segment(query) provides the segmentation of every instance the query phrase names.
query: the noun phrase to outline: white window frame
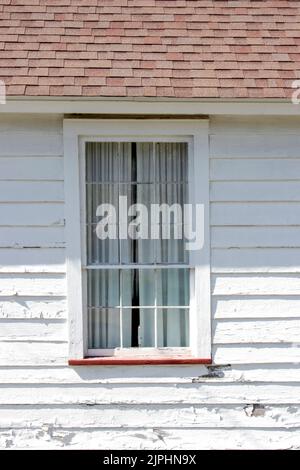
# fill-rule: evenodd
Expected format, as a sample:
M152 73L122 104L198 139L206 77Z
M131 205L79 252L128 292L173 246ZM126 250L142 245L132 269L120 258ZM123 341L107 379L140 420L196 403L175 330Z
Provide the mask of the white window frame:
M69 326L69 359L82 359L91 355L112 355L111 350L88 350L87 343L86 298L83 266L85 265L85 235L81 223L85 215L85 196L83 174L86 141L163 141L188 142L189 174L189 202L204 205L204 244L201 250L191 251L193 269L191 269L190 324L190 348L163 348L158 351L153 348L127 348L115 352L120 355L163 355L174 358L179 355L210 360L211 356L211 303L210 280L210 240L209 217L209 159L208 136L208 119L186 119L182 120L160 119L149 120L131 119L122 120L108 119L64 119L64 149L66 242L67 295Z

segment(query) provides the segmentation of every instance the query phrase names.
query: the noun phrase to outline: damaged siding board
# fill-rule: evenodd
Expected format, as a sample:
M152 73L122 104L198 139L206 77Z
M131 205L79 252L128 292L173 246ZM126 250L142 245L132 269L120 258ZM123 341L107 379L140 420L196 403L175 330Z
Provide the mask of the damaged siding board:
M191 428L167 429L162 427L158 429L137 428L133 429L107 427L100 430L87 430L81 427L72 429L57 428L47 424L41 429L31 429L5 430L0 433L0 446L9 449L13 449L19 441L21 448L54 449L70 448L75 449L108 449L112 450L125 449L143 449L148 448L162 450L173 448L189 450L198 449L226 449L230 448L245 449L262 448L271 450L282 449L299 449L298 428L290 429L241 429L237 424L235 429L226 429L226 439L224 439L224 429L195 429Z
M25 365L7 369L0 366L0 382L4 384L40 384L44 385L51 384L87 384L91 383L100 384L109 384L113 386L117 384L167 384L188 383L204 383L208 382L217 384L262 383L272 383L276 384L287 383L300 384L300 368L296 368L290 363L285 364L273 362L268 364L242 364L211 366L176 366L176 375L173 368L167 368L163 366L131 366L126 372L126 378L122 368L114 366L107 366L103 369L96 366L90 366L86 368L71 368L66 365L49 364L38 368Z
M17 342L30 341L60 341L62 340L67 341L67 334L66 321L59 319L0 319L0 342L13 341Z
M217 382L206 382L200 383L196 382L167 384L159 383L123 384L98 384L69 384L43 385L36 387L21 384L17 387L6 385L2 387L0 397L0 405L30 404L43 405L51 404L56 405L60 404L71 405L102 405L121 404L134 406L143 404L151 406L153 404L173 404L179 407L184 403L192 405L223 404L246 405L250 403L279 404L300 404L299 385L291 383L245 383L235 384Z
M64 218L63 203L14 203L14 210L12 211L11 204L4 203L0 203L0 220L8 226L60 226L64 224Z
M51 341L49 340L45 341L45 339L41 341L38 340L34 341L30 340L18 341L14 340L0 341L0 366L15 366L16 364L20 366L25 365L35 366L55 364L66 364L67 350L68 344L66 340Z
M65 273L65 250L61 248L45 248L36 246L32 248L0 248L0 258L1 262L0 267L0 273Z
M249 296L245 295L241 296L231 295L225 295L223 296L214 296L212 300L212 315L214 319L223 318L271 318L275 319L280 318L299 318L300 312L299 304L300 302L300 295L291 296L293 295L270 296L266 295L262 296Z
M56 225L54 226L16 226L0 227L0 248L32 248L38 246L42 248L65 248L64 225Z
M58 297L54 295L45 297L42 295L36 296L31 295L27 296L16 296L0 297L0 318L18 318L22 319L37 318L67 318L65 295L62 297Z
M192 405L188 404L179 406L157 404L149 408L144 405L138 405L134 408L129 405L96 405L91 407L76 405L65 407L61 405L54 406L50 405L37 409L31 405L18 409L10 406L3 409L3 418L0 429L9 428L17 430L26 428L33 430L41 428L45 422L57 430L62 429L69 430L76 428L99 430L109 427L114 428L135 428L140 429L163 428L169 430L176 428L180 429L191 428L195 431L200 428L222 428L234 429L238 424L241 429L250 428L255 428L260 425L270 429L291 429L298 425L300 417L300 411L288 405L278 405L273 407L268 405L243 406L239 405Z
M64 196L62 134L62 116L8 115L0 119L0 256L0 448L169 448L195 449L250 448L280 449L300 447L299 395L300 375L299 319L300 315L300 208L300 117L210 117L211 228L212 272L211 276L214 362L213 367L197 366L67 367L68 347L65 272Z
M241 344L248 343L258 344L281 343L295 343L299 340L300 334L300 323L299 319L284 319L280 320L276 319L260 320L242 320L238 318L233 321L225 320L215 320L213 324L213 339L215 344Z

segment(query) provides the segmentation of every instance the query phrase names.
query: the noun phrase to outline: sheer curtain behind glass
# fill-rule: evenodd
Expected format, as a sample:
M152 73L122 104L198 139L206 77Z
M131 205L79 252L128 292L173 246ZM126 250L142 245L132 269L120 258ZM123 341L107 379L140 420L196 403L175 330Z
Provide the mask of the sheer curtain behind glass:
M185 239L174 239L174 233L179 230L183 231L184 219L176 220L171 216L169 220L160 220L158 230L160 240L143 239L107 240L99 240L96 235L96 226L100 219L96 215L96 210L99 204L110 203L116 208L117 224L114 228L118 236L120 228L118 224L119 196L126 196L128 204L144 204L150 214L151 204L183 204L187 202L187 143L89 142L86 146L86 212L87 268L88 334L89 349L110 349L118 347L185 347L189 345L189 274L187 254L184 248ZM163 233L170 231L171 239L162 239Z

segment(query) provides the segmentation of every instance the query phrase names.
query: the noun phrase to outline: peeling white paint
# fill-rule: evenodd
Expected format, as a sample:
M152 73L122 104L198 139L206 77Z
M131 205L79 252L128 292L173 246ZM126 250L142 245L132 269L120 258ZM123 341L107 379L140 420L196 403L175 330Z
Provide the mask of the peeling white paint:
M0 355L0 449L101 449L300 449L300 354L299 341L300 297L299 282L300 262L299 221L295 215L299 212L300 194L299 118L261 117L212 117L210 121L211 169L211 198L213 202L212 253L212 301L214 366L67 367L65 264L63 213L62 116L22 116L0 116L0 163L2 187L0 183Z

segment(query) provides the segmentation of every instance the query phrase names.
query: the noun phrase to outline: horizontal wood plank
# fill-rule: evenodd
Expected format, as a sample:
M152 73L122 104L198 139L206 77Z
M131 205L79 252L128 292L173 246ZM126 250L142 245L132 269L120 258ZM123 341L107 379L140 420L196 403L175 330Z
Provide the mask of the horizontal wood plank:
M211 159L210 166L210 174L211 180L220 181L228 181L251 180L255 181L264 180L300 180L300 158L294 159L278 159L272 158L267 159L260 158L252 159L243 158L229 159Z
M256 295L300 295L300 280L299 276L290 274L291 275L269 275L265 274L257 275L241 275L237 274L235 275L212 275L212 291L213 295L243 295L247 296Z
M233 248L231 249L212 249L212 272L226 273L245 272L243 273L254 272L270 273L274 272L291 273L300 272L300 248L274 248L262 249L264 248L252 249Z
M58 298L51 295L50 297L46 298L41 296L37 297L32 296L28 297L17 296L4 298L0 298L0 318L9 318L13 319L18 318L66 318L66 300L63 298Z
M295 202L293 203L246 203L211 203L211 224L218 226L260 226L281 225L285 226L290 225L300 226L300 203Z
M101 405L120 404L136 406L134 404L167 404L182 405L182 403L191 404L245 404L254 403L275 404L300 404L299 384L270 384L266 383L250 384L246 383L242 384L200 383L187 384L138 384L134 385L116 384L112 388L111 384L95 384L69 385L65 384L49 386L41 386L21 385L12 387L8 385L1 385L0 405L32 404L41 405L49 404L56 405L87 405Z
M65 247L65 230L63 225L55 225L53 226L43 226L45 227L37 226L0 226L0 248L32 248L36 247L47 248L61 248Z
M4 342L13 340L18 341L59 341L68 339L67 332L67 325L65 320L57 319L6 319L0 318L0 342Z
M65 273L65 250L60 248L24 248L20 249L8 248L0 248L0 273L8 273L12 272L19 273L28 273L32 272L41 273Z
M66 289L65 276L62 274L19 274L0 274L0 297L17 296L40 297L47 296L62 296L66 295Z
M287 201L300 201L300 181L250 181L215 181L211 183L210 192L210 200L216 202L228 202L232 201L236 202L247 201L253 202L257 201L264 202L268 201L272 202L276 201L280 202Z
M64 201L64 189L62 181L14 181L2 181L0 187L0 202L60 202Z
M211 228L211 244L213 248L293 248L300 248L300 226L220 226L216 226Z
M241 157L248 158L269 157L293 158L300 157L299 149L300 147L300 138L299 134L281 134L279 135L274 132L271 134L245 134L242 136L234 134L232 131L228 134L220 135L211 135L210 142L210 153L212 157L228 158Z
M213 349L213 359L215 364L251 364L270 363L268 364L277 363L288 363L293 362L296 364L300 364L300 351L299 342L289 344L275 345L270 343L258 345L251 344L245 345L238 344L234 345L215 345ZM277 391L279 395L279 389Z
M295 343L299 342L299 349L300 347L300 323L299 319L287 319L277 320L273 319L263 320L245 320L237 319L234 321L222 320L218 319L213 322L213 333L212 340L215 345L220 344L259 344L282 343Z
M248 318L300 318L300 295L296 296L277 296L273 297L267 296L260 297L250 296L229 296L214 296L212 299L212 313L215 318L241 318L239 319Z
M59 428L45 425L42 429L5 429L0 432L0 446L4 448L43 449L61 449L65 446L71 449L98 449L109 450L148 449L165 450L181 448L192 451L196 449L202 450L229 449L255 449L260 448L272 450L285 449L299 449L299 440L298 429L278 429L274 430L266 429L241 429L237 425L236 429L226 429L226 440L224 436L224 429L216 429L212 430L191 428L163 430L157 429L123 429L108 428L99 430L71 429Z
M59 157L25 157L0 157L0 180L4 181L9 180L63 180L63 158Z
M0 156L27 156L61 155L63 151L62 133L52 132L37 132L29 131L21 132L11 130L13 131L4 131L0 132L1 147Z

